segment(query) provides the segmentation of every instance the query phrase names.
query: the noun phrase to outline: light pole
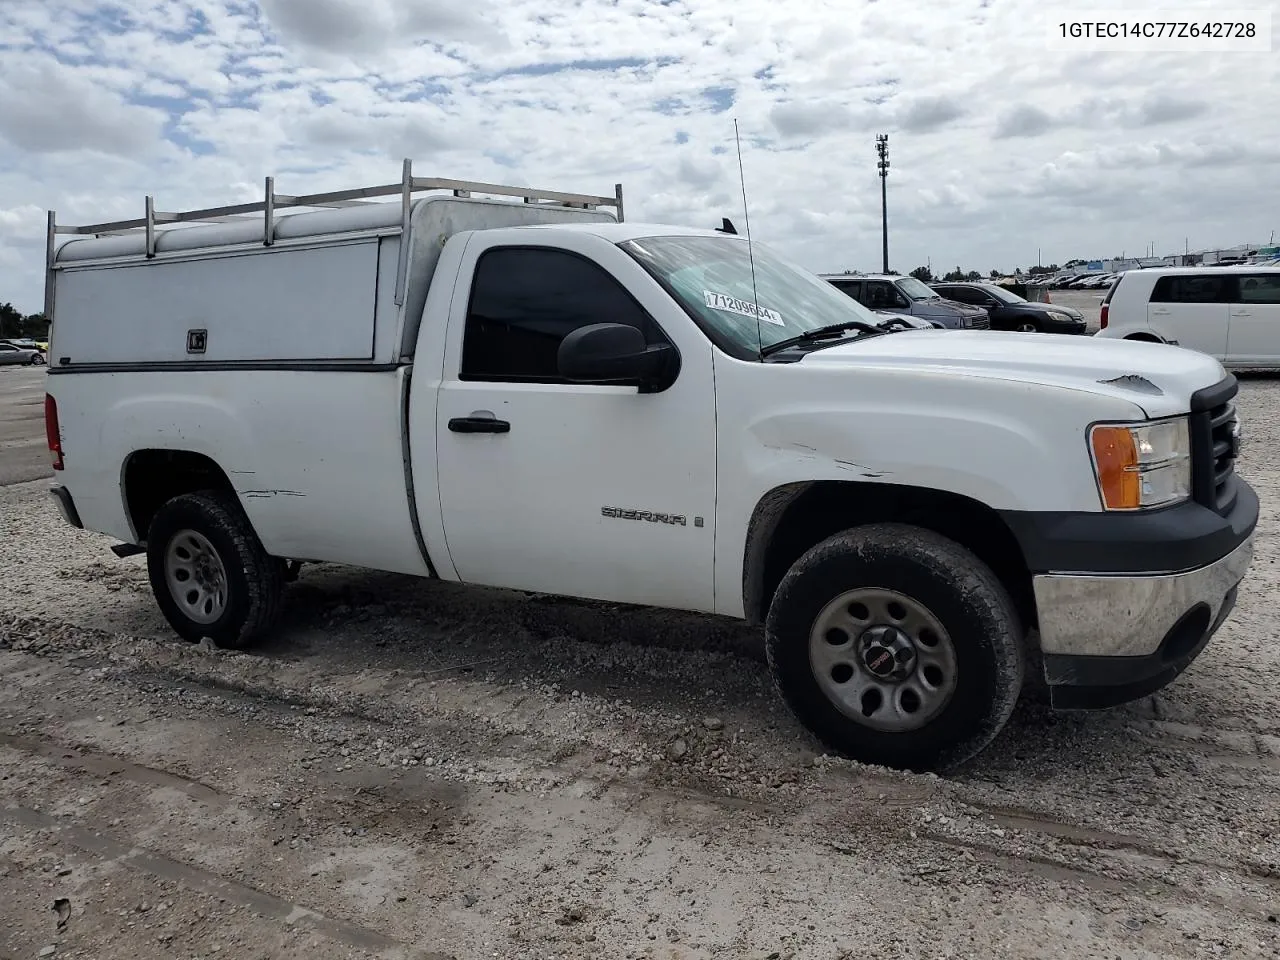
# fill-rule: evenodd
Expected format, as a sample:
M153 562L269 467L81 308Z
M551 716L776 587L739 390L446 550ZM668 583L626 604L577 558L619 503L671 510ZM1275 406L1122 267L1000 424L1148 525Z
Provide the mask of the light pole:
M888 241L887 224L887 198L886 181L890 165L888 157L888 134L881 134L876 136L876 148L879 159L877 165L882 187L882 237L883 271L886 275L889 271Z

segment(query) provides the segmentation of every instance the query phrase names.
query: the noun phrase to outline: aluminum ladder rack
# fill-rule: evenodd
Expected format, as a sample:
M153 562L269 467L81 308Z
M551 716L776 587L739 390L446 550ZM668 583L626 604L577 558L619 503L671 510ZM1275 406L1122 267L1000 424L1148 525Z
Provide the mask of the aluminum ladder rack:
M473 194L519 198L525 203L593 209L603 207L614 207L619 222L624 218L622 184L616 184L614 196L601 196L449 179L413 176L411 159L404 159L401 182L299 196L276 194L274 177L266 177L263 201L185 211L165 212L155 210L154 196L145 197L145 215L138 219L75 226L57 224L55 210L48 211L46 250L46 281L45 316L53 318L53 280L59 234L100 237L145 231L145 257L150 260L156 256L157 227L170 224L239 221L262 215L262 245L271 246L275 243L276 209L291 207L336 208L367 204L377 197L401 196L401 232L407 236L414 193L426 191L450 191L455 197L469 197ZM397 284L396 303L403 302L406 244L401 247L401 261Z

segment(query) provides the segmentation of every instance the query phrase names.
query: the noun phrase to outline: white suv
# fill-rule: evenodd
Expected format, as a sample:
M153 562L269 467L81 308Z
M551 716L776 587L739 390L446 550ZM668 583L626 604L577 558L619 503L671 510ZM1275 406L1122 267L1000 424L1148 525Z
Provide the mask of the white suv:
M1233 370L1280 368L1280 266L1242 266L1144 269L1127 272L1112 286L1101 308L1101 329L1095 336L1169 343L1206 353Z

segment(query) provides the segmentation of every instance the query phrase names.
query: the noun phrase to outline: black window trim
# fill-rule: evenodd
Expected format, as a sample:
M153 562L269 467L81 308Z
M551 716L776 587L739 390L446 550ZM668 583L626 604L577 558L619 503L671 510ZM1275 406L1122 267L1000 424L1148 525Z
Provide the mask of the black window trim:
M631 385L617 382L597 383L570 380L558 377L506 375L500 376L484 376L465 373L465 350L467 330L476 288L476 278L483 259L494 252L529 251L558 253L574 257L601 271L612 280L650 323L661 338L660 342L669 345L675 353L676 373L672 378L672 384L678 378L683 359L678 346L658 321L636 298L630 289L613 273L593 258L561 246L524 243L494 245L483 250L476 259L471 271L466 309L462 321L462 338L459 348L457 380L471 383L521 383L582 387L610 388ZM646 340L651 345L655 342Z

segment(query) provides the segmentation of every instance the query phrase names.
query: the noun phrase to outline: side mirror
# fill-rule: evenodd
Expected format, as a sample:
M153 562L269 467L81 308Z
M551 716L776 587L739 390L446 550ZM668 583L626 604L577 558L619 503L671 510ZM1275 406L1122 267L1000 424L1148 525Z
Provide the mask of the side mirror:
M628 324L600 323L579 328L566 335L558 349L557 361L560 374L570 381L597 383L604 382L637 383L645 393L667 388L674 379L676 351L667 344L648 345L640 330Z

